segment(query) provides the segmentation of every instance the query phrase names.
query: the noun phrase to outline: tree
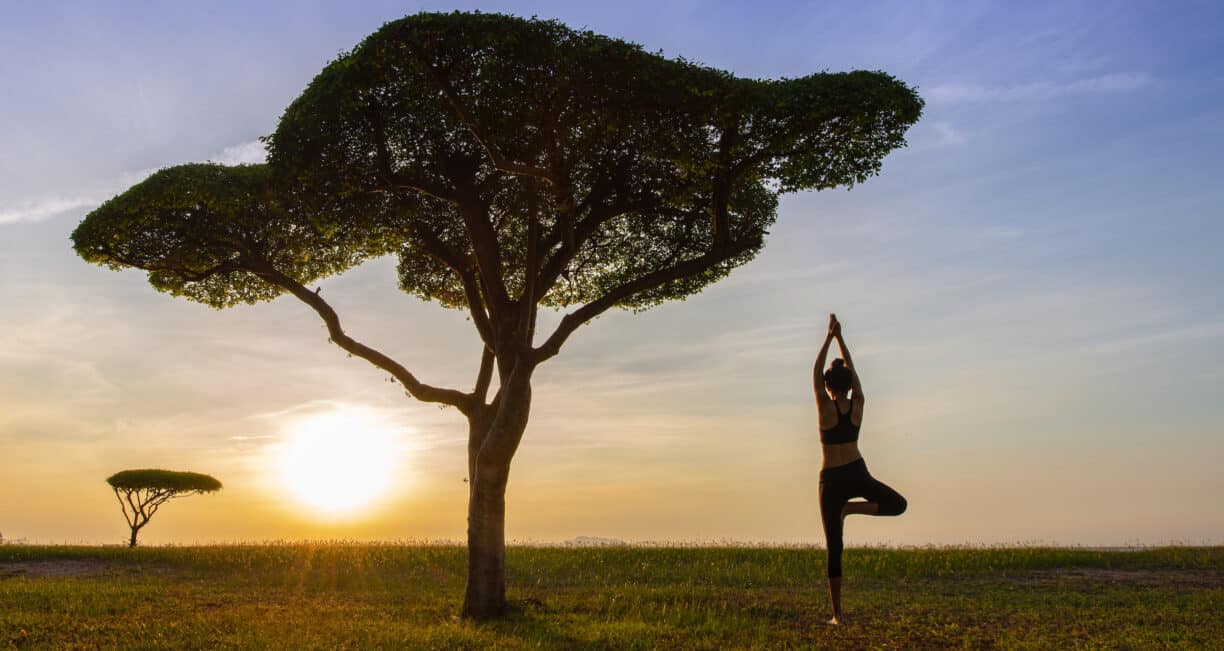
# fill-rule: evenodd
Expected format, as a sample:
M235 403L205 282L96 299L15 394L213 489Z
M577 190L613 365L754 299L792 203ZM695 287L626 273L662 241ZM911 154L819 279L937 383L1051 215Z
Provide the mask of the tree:
M123 470L105 480L112 488L130 528L129 547L136 547L138 531L144 527L163 504L172 499L189 495L215 492L222 488L221 482L211 476L199 473L155 469Z
M325 67L284 113L268 144L268 166L187 165L163 170L92 212L72 235L77 252L90 263L145 269L154 288L220 308L291 294L319 314L334 344L390 374L417 400L453 406L468 420L468 577L462 614L477 618L497 617L504 609L504 500L511 462L525 432L532 401L531 376L580 326L613 307L639 310L696 293L758 254L782 193L854 185L877 173L887 152L904 145L904 131L920 117L922 103L915 91L883 72L820 73L796 79L756 80L646 52L637 45L544 21L495 14L420 14L389 23ZM372 257L395 253L403 291L468 313L484 345L471 390L438 387L421 380L408 367L350 336L321 292L307 285ZM569 309L551 334L535 336L539 307Z

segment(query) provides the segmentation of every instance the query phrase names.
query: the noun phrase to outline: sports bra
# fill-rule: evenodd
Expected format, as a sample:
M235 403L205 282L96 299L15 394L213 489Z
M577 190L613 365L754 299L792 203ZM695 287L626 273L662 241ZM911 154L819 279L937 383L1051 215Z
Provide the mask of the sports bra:
M822 444L839 444L851 442L858 441L861 424L857 426L852 424L851 419L853 411L853 405L849 413L842 415L835 400L833 405L838 419L837 423L833 428L820 430L820 438Z

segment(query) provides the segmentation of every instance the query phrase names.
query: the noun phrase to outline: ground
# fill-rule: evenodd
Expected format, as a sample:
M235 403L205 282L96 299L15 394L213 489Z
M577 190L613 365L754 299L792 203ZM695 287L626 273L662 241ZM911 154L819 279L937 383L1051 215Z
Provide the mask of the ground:
M465 550L456 546L337 543L148 548L0 546L0 647L39 648L557 648L831 649L998 648L1064 649L1079 648L1224 648L1224 547L1171 547L1126 551L1016 547L990 548L850 549L845 564L846 627L829 627L822 550L802 547L511 547L507 557L511 611L504 620L480 625L458 619L465 567Z

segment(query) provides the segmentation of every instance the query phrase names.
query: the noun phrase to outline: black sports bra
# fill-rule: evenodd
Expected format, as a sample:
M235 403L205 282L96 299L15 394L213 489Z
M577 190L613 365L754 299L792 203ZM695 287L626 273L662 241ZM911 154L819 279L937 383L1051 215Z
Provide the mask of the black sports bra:
M849 413L843 414L841 413L835 400L834 407L838 420L835 426L826 430L824 429L820 430L821 444L839 444L851 442L858 441L861 424L857 426L852 424L851 419L853 411L853 405Z

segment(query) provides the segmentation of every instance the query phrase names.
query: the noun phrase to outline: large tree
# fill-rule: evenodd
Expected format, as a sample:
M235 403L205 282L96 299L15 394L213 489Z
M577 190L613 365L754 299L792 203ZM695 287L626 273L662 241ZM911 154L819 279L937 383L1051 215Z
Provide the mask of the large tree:
M73 235L77 252L92 263L148 270L153 287L216 307L268 300L288 292L321 316L333 343L389 373L416 399L455 407L469 422L468 578L463 615L479 618L495 617L504 610L504 499L510 466L528 423L532 375L581 326L612 307L638 310L698 292L758 254L782 193L853 185L878 172L884 155L904 144L904 132L920 116L922 104L914 90L883 72L820 73L795 79L757 80L646 52L637 45L543 21L496 14L418 14L388 24L327 66L286 110L268 144L268 166L187 165L159 172L91 213ZM432 386L394 359L352 338L313 281L389 252L399 256L399 283L404 292L468 312L484 346L471 390ZM554 330L537 336L535 319L541 306L568 310Z

